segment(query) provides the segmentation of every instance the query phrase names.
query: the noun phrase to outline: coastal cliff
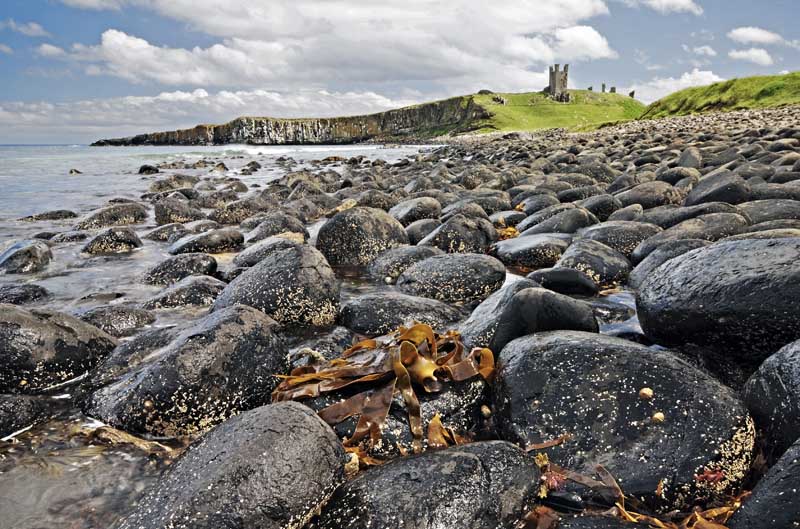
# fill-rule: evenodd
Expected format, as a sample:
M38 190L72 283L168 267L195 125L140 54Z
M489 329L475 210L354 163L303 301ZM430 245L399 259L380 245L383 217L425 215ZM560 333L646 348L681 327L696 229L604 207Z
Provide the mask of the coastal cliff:
M241 117L222 125L202 125L189 129L143 134L131 137L99 140L93 146L158 145L213 145L242 143L259 145L304 144L345 144L380 139L407 137L430 137L454 131L465 131L475 128L474 124L491 117L490 113L469 95L369 115L329 118L285 119L262 117Z

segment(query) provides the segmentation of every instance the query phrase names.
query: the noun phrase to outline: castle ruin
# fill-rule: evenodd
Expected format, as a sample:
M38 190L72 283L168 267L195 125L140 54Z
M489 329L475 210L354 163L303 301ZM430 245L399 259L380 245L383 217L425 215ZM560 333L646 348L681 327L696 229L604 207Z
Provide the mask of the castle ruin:
M568 91L569 65L565 65L562 72L560 63L553 66L549 67L549 86L542 91L549 96L553 101L568 103L571 99ZM617 94L617 86L607 87L606 83L602 83L601 88L601 93L608 93ZM635 98L635 91L629 92L629 97ZM593 91L594 87L590 86L587 91Z
M567 89L568 87L569 64L565 65L563 71L560 70L560 65L555 63L555 66L549 68L549 85L546 90L552 99L559 102L570 102L570 96Z

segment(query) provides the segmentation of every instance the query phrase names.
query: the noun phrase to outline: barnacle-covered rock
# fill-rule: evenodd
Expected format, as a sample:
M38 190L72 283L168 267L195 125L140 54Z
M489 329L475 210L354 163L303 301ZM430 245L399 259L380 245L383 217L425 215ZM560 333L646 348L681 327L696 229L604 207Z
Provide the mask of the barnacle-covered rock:
M287 371L287 349L282 340L275 334L276 322L253 308L238 305L213 313L184 330L167 345L110 384L94 392L84 405L84 413L128 432L158 436L187 436L200 434L233 415L269 402L269 395L276 384L275 375Z
M563 443L545 449L551 461L563 467L593 475L596 465L603 465L616 479L626 494L667 510L686 506L694 501L721 499L741 486L753 460L755 436L754 424L743 404L733 391L679 357L667 351L656 351L622 339L575 331L555 331L520 338L508 344L500 354L493 392L495 420L502 438L524 446L545 442L567 435ZM652 390L652 397L642 397L644 387Z
M119 529L250 529L254 528L275 529L303 526L344 478L345 453L333 432L309 409L297 403L280 403L248 411L228 420L210 432L188 450L147 493L138 503L138 508L119 525Z
M244 304L259 309L280 323L291 325L323 327L333 324L337 316L339 304L339 283L324 256L312 246L300 244L277 249L254 266L246 270L229 284L218 297L213 310L218 310L236 304Z

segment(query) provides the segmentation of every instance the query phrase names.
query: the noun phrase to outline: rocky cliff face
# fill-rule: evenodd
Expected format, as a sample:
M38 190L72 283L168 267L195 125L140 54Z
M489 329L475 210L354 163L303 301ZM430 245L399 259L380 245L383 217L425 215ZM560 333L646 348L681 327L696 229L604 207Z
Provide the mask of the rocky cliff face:
M262 117L242 117L221 125L200 125L191 129L145 134L124 138L100 140L92 145L100 146L143 145L203 145L239 143L265 145L296 144L344 144L371 140L404 137L430 137L455 130L470 130L478 120L489 118L490 114L470 97L457 97L451 99L369 115L333 118L281 119Z

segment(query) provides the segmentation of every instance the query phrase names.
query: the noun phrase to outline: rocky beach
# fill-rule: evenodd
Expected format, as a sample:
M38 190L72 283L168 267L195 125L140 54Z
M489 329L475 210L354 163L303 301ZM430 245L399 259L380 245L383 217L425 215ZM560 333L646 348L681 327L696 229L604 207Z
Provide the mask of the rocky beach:
M101 205L40 209L3 222L0 277L0 528L337 528L604 529L654 527L697 529L792 528L800 522L800 142L799 106L624 122L585 134L559 130L456 138L437 145L298 156L257 151L190 153L147 159L119 171L130 177L124 193L116 194L111 173Z

